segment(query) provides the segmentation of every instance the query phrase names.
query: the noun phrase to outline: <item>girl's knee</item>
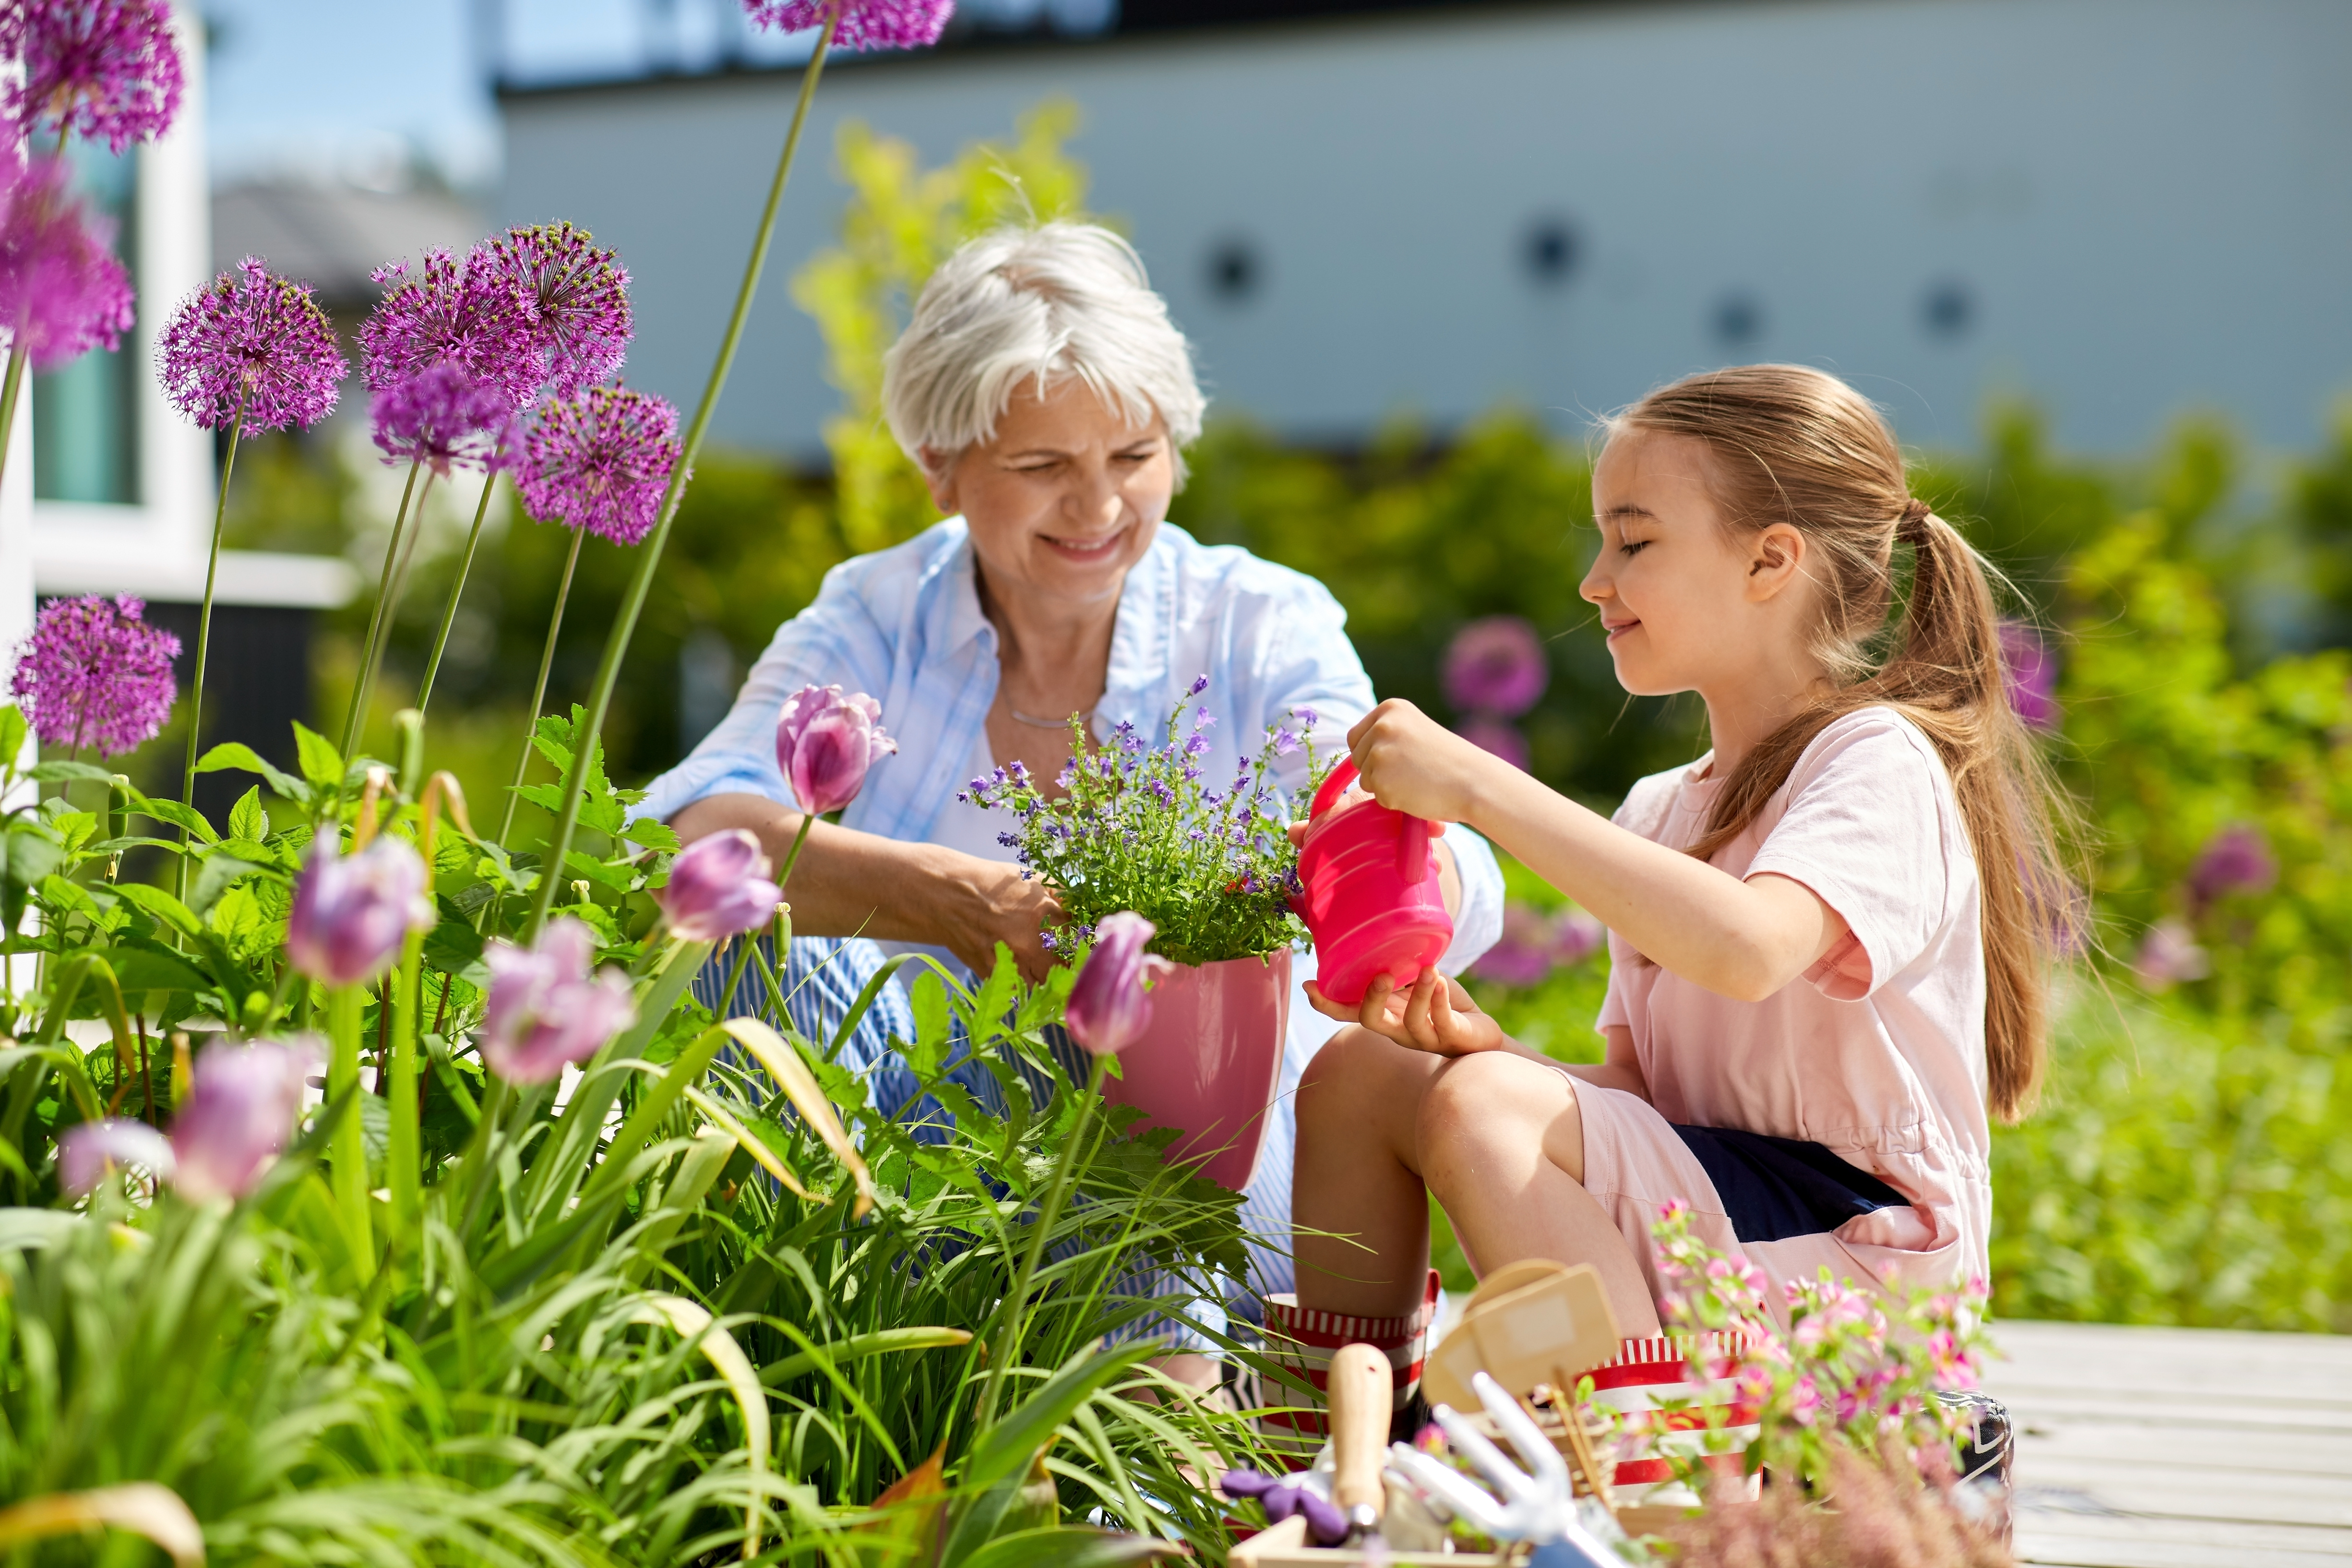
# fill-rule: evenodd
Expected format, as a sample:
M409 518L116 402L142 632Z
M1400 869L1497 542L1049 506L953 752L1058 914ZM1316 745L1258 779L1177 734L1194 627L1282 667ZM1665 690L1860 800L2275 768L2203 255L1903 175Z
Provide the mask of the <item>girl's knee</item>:
M1564 1111L1572 1112L1576 1105L1574 1081L1566 1075L1508 1052L1491 1051L1447 1059L1422 1095L1416 1122L1417 1140L1424 1153L1501 1139L1523 1141L1530 1126L1547 1126Z

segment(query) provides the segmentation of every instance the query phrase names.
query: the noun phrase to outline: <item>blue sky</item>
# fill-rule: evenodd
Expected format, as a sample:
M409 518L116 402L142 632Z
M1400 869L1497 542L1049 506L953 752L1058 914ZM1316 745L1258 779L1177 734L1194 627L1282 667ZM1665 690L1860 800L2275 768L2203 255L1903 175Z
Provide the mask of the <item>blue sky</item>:
M214 30L208 125L213 169L222 176L287 167L364 174L415 147L462 182L494 178L499 151L495 110L484 88L474 16L482 0L197 0ZM648 59L692 66L709 59L725 28L738 27L739 0L501 0L509 71L541 78L602 74L640 68ZM747 46L761 57L788 58L806 49L804 42L768 37Z

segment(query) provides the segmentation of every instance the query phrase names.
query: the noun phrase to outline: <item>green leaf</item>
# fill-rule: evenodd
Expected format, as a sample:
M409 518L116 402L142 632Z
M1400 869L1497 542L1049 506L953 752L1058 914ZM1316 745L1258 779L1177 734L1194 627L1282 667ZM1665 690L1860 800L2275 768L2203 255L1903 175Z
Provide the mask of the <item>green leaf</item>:
M125 994L158 991L200 992L211 988L212 980L176 955L163 951L141 947L121 946L107 949L108 958Z
M252 841L266 839L269 829L268 818L260 800L259 785L249 788L232 808L227 820L228 834L233 838Z
M18 705L10 703L0 706L0 768L13 769L16 761L23 753L27 732L26 721Z
M973 1002L971 1029L975 1050L1006 1033L1013 1014L1021 987L1020 975L1010 947L1000 942L996 946L996 963L987 981Z
M1077 1527L1054 1526L1002 1535L962 1558L962 1568L1100 1568L1190 1556L1189 1549L1180 1542Z
M215 853L205 858L189 894L189 907L198 914L206 913L237 879L263 868L224 853Z
M339 751L324 738L298 721L293 726L297 742L299 765L305 779L317 789L335 790L341 787L347 772L346 764Z
M961 1479L968 1489L983 1489L1026 1468L1081 1405L1130 1367L1148 1360L1158 1351L1150 1342L1135 1342L1076 1357L982 1436L968 1457Z
M819 1347L823 1355L803 1352L761 1368L761 1383L773 1386L816 1370L823 1362L837 1367L849 1362L888 1352L961 1346L972 1339L971 1332L961 1329L925 1326L890 1329L857 1335Z
M192 910L176 898L160 889L143 884L124 882L115 887L118 896L187 935L197 936L205 932L204 924Z
M680 848L680 841L675 830L656 818L641 816L626 825L621 835L624 838L659 852L675 853Z
M212 747L198 763L196 772L203 773L233 770L258 773L281 798L305 804L310 802L312 792L306 784L286 773L257 754L247 746L239 742L226 742Z
M219 836L201 814L180 802L141 796L135 801L134 809L142 814L182 828L206 845L217 842Z
M90 763L63 760L42 762L26 771L24 776L38 782L89 782L109 783L114 775L110 770Z
M927 968L919 974L910 990L909 1001L918 1037L906 1053L908 1065L919 1079L927 1083L943 1071L950 1023L950 1009L945 984L936 973Z
M47 832L37 825L17 819L11 821L7 834L5 873L7 880L18 887L28 889L59 869L64 860L63 851Z
M427 935L422 949L423 963L432 971L463 975L481 960L484 945L483 936L466 921L444 919Z

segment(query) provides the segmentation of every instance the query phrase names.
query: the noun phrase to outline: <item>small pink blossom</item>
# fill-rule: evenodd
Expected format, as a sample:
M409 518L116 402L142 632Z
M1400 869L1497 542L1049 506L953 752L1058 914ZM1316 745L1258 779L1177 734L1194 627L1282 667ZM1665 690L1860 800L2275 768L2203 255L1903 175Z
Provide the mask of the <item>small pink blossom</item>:
M380 836L364 849L349 857L339 854L339 832L331 830L314 841L295 885L288 919L287 949L289 962L298 971L330 986L346 986L370 979L392 964L411 931L430 930L438 915L428 893L427 871L415 847L388 836Z
M898 748L880 725L881 705L866 693L845 694L841 687L809 685L786 700L778 716L775 742L778 765L802 810L821 816L845 807L857 796L872 764Z
M1096 1056L1116 1055L1142 1036L1153 1011L1148 985L1171 972L1172 964L1145 951L1157 928L1141 915L1123 910L1106 917L1097 924L1094 943L1071 988L1064 1021L1071 1037Z
M58 1159L59 1188L77 1199L93 1193L110 1170L134 1170L145 1173L152 1179L170 1180L176 1168L173 1148L164 1136L142 1121L118 1118L78 1124L68 1131L59 1142Z
M669 928L684 940L715 942L760 929L772 919L782 899L782 889L771 879L774 867L750 831L737 827L707 836L683 849L672 863L668 882L657 896Z
M178 1168L174 1186L181 1194L200 1204L221 1196L244 1197L253 1190L271 1160L286 1147L301 1111L308 1073L319 1058L314 1045L307 1039L289 1046L266 1042L242 1047L221 1042L206 1047L193 1065L191 1094L174 1120L170 1136Z
M549 922L531 949L496 940L487 945L483 957L491 975L480 1040L485 1063L509 1082L529 1085L554 1081L564 1067L585 1059L636 1019L632 986L620 969L608 967L591 976L595 938L587 924L566 916Z

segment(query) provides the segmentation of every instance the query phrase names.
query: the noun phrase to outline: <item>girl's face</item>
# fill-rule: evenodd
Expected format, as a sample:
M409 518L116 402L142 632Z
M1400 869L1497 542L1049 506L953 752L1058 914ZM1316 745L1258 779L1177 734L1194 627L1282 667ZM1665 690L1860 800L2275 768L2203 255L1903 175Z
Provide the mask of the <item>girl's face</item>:
M1638 696L1717 691L1747 685L1802 646L1792 631L1799 595L1784 592L1798 577L1805 544L1799 531L1781 523L1739 540L1728 531L1711 488L1712 463L1706 447L1693 437L1627 430L1608 442L1593 472L1593 500L1601 549L1580 586L1581 596L1598 606L1617 677L1626 690Z
M1033 381L1017 389L992 439L958 454L930 483L934 500L943 510L963 514L988 586L997 594L1036 595L1078 603L1117 598L1128 570L1149 550L1175 488L1173 449L1161 420L1138 429L1074 376L1039 391Z

